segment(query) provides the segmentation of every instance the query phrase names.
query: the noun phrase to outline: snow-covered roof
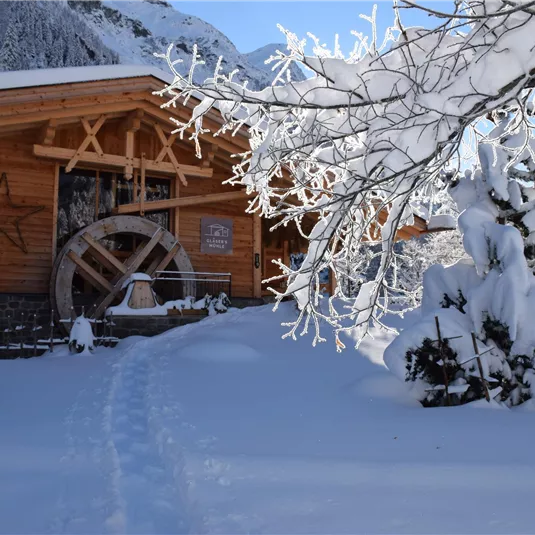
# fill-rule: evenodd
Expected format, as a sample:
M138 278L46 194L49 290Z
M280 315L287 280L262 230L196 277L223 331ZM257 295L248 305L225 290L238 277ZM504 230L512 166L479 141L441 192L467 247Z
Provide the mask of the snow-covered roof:
M172 83L172 75L155 67L147 65L106 65L102 66L93 66L58 68L0 72L0 90L61 84L120 79L137 77L152 76L166 83Z

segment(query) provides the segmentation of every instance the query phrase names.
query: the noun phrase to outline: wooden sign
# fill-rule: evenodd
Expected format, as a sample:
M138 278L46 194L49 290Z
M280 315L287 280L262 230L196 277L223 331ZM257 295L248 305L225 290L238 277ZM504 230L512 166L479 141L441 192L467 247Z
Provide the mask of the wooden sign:
M233 242L233 223L232 219L224 219L212 217L203 217L201 220L201 252L208 254L232 254Z

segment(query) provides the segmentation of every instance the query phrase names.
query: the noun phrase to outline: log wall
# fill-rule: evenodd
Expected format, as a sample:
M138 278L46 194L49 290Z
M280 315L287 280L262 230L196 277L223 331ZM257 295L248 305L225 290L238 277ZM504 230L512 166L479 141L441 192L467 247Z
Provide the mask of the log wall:
M20 230L28 249L27 253L18 248L4 235L0 233L0 293L16 292L23 293L47 293L52 261L55 232L54 222L55 188L55 164L51 162L42 162L35 159L32 153L32 136L27 133L0 137L0 174L4 171L7 175L12 200L14 204L26 206L44 206L43 210L32 215L20 222ZM0 187L0 228L5 228L12 232L14 219L19 212L9 207L4 183Z
M44 206L43 211L32 215L20 224L21 231L28 247L28 253L24 253L0 233L0 293L14 292L21 293L48 293L50 275L53 262L56 233L54 211L56 207L57 190L56 165L53 161L35 158L32 151L33 143L40 143L40 128L19 133L12 133L0 137L0 172L7 172L13 202L22 205ZM190 257L194 270L210 272L230 272L232 276L232 294L236 297L253 297L253 217L244 213L247 203L243 201L229 201L178 209L171 211L172 228ZM200 252L200 240L201 220L203 216L231 218L233 222L233 255L208 255ZM220 184L222 180L230 175L230 167L220 163L215 165L215 178L188 178L188 187L180 186L179 195L183 197L230 191L234 191L233 187ZM105 153L124 154L124 131L118 121L104 125L97 137ZM155 158L160 149L160 142L150 129L145 127L136 137L135 156L144 152L147 158ZM77 125L57 131L53 145L76 149L85 137L83 129ZM177 145L174 151L180 163L199 165L199 161L187 147ZM0 188L0 226L5 220L5 191Z

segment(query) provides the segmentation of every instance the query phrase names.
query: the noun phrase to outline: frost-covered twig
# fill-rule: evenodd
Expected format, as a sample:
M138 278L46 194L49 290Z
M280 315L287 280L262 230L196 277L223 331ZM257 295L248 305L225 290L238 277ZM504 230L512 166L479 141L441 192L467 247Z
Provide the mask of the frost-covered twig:
M314 37L314 55L305 55L305 41L286 31L288 52L278 52L273 58L284 70L292 60L312 70L316 76L302 82L284 83L280 76L272 86L256 93L234 80L234 74L224 75L219 68L201 87L193 84L193 76L183 77L174 66L171 47L164 56L174 76L174 82L157 93L169 100L163 106L175 106L191 99L200 99L189 120L177 125L176 133L189 135L197 142L208 133L202 121L217 106L225 122L214 135L246 129L252 149L240 155L229 183L244 186L256 196L248 208L279 225L295 224L309 242L308 255L299 270L282 272L288 279L286 291L275 296L279 299L293 294L302 312L290 332L293 336L301 325L306 332L311 317L315 328L326 322L338 333L357 326L360 340L367 333L370 322L379 321L399 287L388 277L397 261L393 245L400 227L412 222L411 204L416 200L427 201L435 183L440 186L444 168L461 164L462 146L470 129L475 142L483 135L476 127L482 118L496 110L506 110L509 122L503 132L510 140L506 147L512 159L505 163L512 171L532 154L531 120L526 111L535 73L535 19L531 2L479 1L456 2L456 9L437 29L404 28L396 10L396 21L379 44L374 16L366 18L372 25L372 40L361 35L348 58L343 56L337 44L332 52ZM339 289L327 308L319 295L318 273L325 268L343 276L342 266L353 265L352 273L366 273L370 257L361 254L364 241L382 245L379 268L373 281L362 281L358 295L350 299ZM314 221L312 228L305 222Z

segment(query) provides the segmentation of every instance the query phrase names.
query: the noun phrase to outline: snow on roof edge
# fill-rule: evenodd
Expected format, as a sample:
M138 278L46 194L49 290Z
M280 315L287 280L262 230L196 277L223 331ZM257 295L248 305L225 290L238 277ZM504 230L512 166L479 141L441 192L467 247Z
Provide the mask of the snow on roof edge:
M104 65L100 66L66 67L58 68L0 72L0 90L17 89L71 83L80 83L94 81L119 79L148 76L152 76L168 84L173 81L172 75L155 67L143 65Z

